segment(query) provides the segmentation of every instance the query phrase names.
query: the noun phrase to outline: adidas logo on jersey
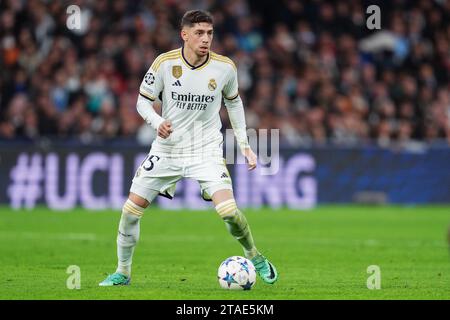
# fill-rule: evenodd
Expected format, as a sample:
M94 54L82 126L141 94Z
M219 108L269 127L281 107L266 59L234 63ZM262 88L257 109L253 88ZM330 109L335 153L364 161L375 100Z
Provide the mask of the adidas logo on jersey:
M228 178L228 175L224 172L223 174L222 172L221 178Z
M173 86L181 86L181 82L178 80L171 85Z

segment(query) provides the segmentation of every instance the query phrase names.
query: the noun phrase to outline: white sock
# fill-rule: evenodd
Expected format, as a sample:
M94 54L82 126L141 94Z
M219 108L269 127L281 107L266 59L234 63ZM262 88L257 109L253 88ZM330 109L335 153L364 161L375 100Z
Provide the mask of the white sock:
M134 249L139 239L140 231L140 219L143 214L144 208L137 205L128 199L124 205L122 212L117 239L117 248L118 264L116 272L131 276L131 266Z
M228 230L233 237L239 241L243 249L246 258L251 259L260 253L255 246L251 231L247 221L243 213L238 209L234 200L228 200L223 202L216 206L216 210L224 221Z

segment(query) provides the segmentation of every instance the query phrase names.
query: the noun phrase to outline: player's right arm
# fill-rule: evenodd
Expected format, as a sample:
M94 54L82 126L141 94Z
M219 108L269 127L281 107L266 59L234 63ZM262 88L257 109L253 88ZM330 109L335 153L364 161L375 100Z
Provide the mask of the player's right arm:
M139 94L137 102L137 110L141 117L157 131L159 136L166 139L172 131L172 129L170 121L163 118L154 110L153 105L154 102L163 89L164 85L161 68L156 68L158 59L156 59L144 77L139 89Z

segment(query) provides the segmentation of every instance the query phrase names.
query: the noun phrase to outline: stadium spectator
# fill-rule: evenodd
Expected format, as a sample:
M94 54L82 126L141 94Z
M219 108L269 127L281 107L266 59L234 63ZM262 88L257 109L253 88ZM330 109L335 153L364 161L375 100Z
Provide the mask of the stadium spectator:
M241 95L245 103L249 127L264 129L279 128L283 142L296 146L330 142L348 144L375 142L383 146L414 141L432 142L438 140L450 141L450 29L446 23L450 18L450 2L422 0L414 2L393 1L382 5L382 30L368 30L365 25L365 1L344 2L283 0L279 1L122 1L75 1L82 11L82 29L70 31L66 25L68 1L36 1L1 1L0 30L2 49L0 91L0 139L38 139L45 136L78 139L86 143L118 137L134 137L147 145L153 137L135 110L136 92L149 63L160 53L180 46L177 21L185 10L192 7L210 10L215 18L215 52L229 56L238 64ZM225 113L221 113L224 124L229 124Z

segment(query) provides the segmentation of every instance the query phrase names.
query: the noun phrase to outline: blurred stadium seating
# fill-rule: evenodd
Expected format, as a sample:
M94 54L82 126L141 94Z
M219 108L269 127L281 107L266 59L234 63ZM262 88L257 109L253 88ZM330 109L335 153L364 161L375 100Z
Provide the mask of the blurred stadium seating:
M382 30L370 30L365 27L367 2L358 0L337 2L284 0L280 1L175 1L105 1L10 1L1 1L1 20L2 66L0 110L0 139L35 139L46 136L79 139L84 142L120 137L135 138L147 145L154 136L135 111L138 87L148 67L158 54L181 45L178 29L179 19L185 10L195 8L211 10L215 19L215 38L213 50L232 58L239 67L240 92L245 103L248 126L252 128L279 128L284 142L293 146L331 142L341 144L375 143L384 146L394 143L450 141L450 99L449 95L450 51L450 1L386 1L381 3ZM82 29L71 31L66 26L66 7L76 3L82 10ZM223 111L224 128L229 124Z

